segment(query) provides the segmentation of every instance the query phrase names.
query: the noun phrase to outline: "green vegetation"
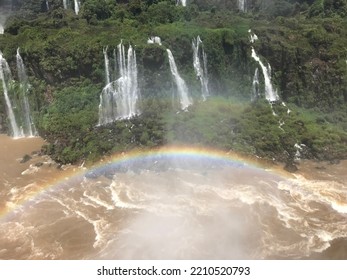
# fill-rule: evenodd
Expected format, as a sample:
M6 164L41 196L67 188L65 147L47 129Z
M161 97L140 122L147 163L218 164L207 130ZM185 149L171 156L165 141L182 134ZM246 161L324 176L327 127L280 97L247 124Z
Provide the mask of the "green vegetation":
M327 160L347 157L347 0L285 1L253 1L247 13L238 12L236 1L192 0L187 7L176 6L174 0L118 0L83 0L79 15L75 16L73 9L63 9L61 0L49 0L50 10L46 11L43 1L23 0L17 1L16 12L7 21L4 35L0 35L0 48L10 65L15 70L15 52L19 46L27 69L31 85L29 96L34 113L34 119L40 133L49 143L44 149L57 161L63 163L95 160L105 154L133 149L153 147L169 143L180 143L215 147L226 150L232 150L285 162L293 162L296 150L293 145L297 143L307 145L302 152L304 157ZM98 126L98 112L99 96L105 81L104 65L102 49L107 46L110 55L122 39L125 45L132 44L136 50L141 90L141 115L129 120L117 121L106 126ZM292 112L287 115L287 109L280 104L273 104L278 116L274 116L268 103L262 99L250 103L254 70L258 66L251 56L251 44L248 37L249 28L260 37L253 45L264 62L268 61L272 67L272 79L280 95ZM200 100L200 84L193 71L191 42L198 34L202 38L208 61L209 78L212 95L205 103ZM171 98L174 88L165 48L172 49L180 73L186 81L196 103L186 112L179 111ZM5 102L0 94L0 121L2 130L7 131ZM160 36L164 45L146 44L149 36ZM261 81L260 91L264 93L264 85Z
M234 100L227 100L219 98L212 98L207 101L194 106L189 111L175 116L171 115L167 122L167 135L169 142L187 143L192 142L197 145L217 147L226 150L234 150L259 156L265 158L287 162L293 160L296 152L294 145L299 142L306 146L303 152L306 158L329 159L345 158L347 155L346 151L347 135L345 130L327 122L321 117L314 113L310 114L295 107L288 115L287 110L280 104L274 105L277 115L273 115L271 108L267 102L260 100L250 104L241 103ZM284 123L280 128L280 122Z

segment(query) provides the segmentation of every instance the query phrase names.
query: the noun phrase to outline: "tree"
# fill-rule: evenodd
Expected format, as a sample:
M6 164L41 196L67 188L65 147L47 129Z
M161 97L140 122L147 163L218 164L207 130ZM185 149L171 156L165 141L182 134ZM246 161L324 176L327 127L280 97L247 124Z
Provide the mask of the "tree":
M82 18L85 18L90 24L90 22L94 17L98 20L104 20L108 18L112 15L112 11L113 5L108 5L108 2L104 0L86 0L83 5L81 9L81 14Z

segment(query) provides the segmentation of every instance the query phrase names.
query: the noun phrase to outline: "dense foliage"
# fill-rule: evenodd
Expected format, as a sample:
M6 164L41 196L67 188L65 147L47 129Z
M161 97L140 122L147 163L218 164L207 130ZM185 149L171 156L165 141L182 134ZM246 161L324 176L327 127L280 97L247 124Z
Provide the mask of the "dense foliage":
M48 0L49 10L43 0L17 0L13 9L17 11L7 20L4 35L0 35L0 49L15 70L15 51L20 46L32 86L29 95L39 133L49 141L46 151L56 160L63 163L87 160L93 161L105 154L137 148L144 148L173 143L212 146L227 150L231 149L266 158L293 163L296 151L294 144L303 144L302 157L330 160L347 157L347 0L288 1L283 0L249 1L245 13L239 11L237 1L199 0L188 1L187 7L177 6L176 1L164 0L86 0L82 1L79 14L75 15L71 1L69 9L64 9L61 0ZM99 95L105 83L103 48L107 46L110 55L122 39L125 45L132 44L136 49L141 91L141 115L129 120L121 120L106 126L97 126ZM249 39L249 28L260 38L253 44L258 54L272 65L272 78L281 98L291 110L290 115L280 102L274 105L277 115L273 114L269 104L262 98L251 103L252 81L254 70L258 66L251 56L251 43ZM186 81L196 103L186 111L179 111L171 96L175 87L172 79L166 54L166 47L172 50L181 75ZM200 97L200 84L193 71L192 58L192 39L200 35L207 55L211 97L203 103ZM1 110L0 123L6 129L5 104L1 94L0 102ZM160 36L164 45L146 44L149 36ZM260 91L264 93L264 85L261 81Z

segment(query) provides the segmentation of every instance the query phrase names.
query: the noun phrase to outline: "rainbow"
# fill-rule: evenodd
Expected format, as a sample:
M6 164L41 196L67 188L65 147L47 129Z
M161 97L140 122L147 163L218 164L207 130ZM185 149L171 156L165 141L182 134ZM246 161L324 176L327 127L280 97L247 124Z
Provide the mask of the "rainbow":
M212 148L200 147L178 146L168 146L149 150L134 150L130 152L116 154L105 158L95 165L85 168L73 168L62 172L62 174L46 184L39 186L36 190L31 192L15 205L10 208L6 208L0 212L0 221L14 213L20 207L25 207L43 194L49 190L55 190L64 187L66 184L81 180L84 176L93 178L101 175L109 169L115 168L120 166L147 160L150 161L166 158L182 159L186 158L198 162L204 161L219 162L236 167L245 168L252 168L270 172L281 177L293 177L290 173L285 172L281 167L277 167L270 163L263 160L248 156L241 155L232 151L227 152Z

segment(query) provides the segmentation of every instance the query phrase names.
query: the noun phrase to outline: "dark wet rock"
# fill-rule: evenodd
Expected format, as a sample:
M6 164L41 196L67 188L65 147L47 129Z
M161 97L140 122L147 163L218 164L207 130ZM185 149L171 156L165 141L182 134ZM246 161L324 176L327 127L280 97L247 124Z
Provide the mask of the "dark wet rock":
M128 171L129 167L126 163L122 163L124 164L118 164L114 166L112 166L112 169L114 173L126 173Z
M32 157L30 155L26 154L26 156L25 154L20 162L21 163L25 163L32 159Z
M320 170L324 170L327 168L323 166L316 166L315 169Z
M39 162L35 163L36 168L37 167L39 167L43 166L44 163L42 162Z
M298 168L294 163L290 162L289 162L285 164L284 170L285 170L292 173L296 172L298 169Z
M347 256L347 238L338 238L331 241L330 244L329 248L328 248L322 252L318 253L313 253L305 259L322 260L346 260Z
M90 179L96 179L102 175L99 171L98 173L98 170L91 170L87 172L84 175L85 178Z
M31 154L33 156L40 156L41 155L41 151L32 151Z
M113 171L115 170L110 170L112 169L108 170L107 170L103 172L103 176L104 176L109 179L111 180L113 179L115 174L117 173Z
M339 164L340 162L340 160L338 159L333 159L328 162L331 164Z

